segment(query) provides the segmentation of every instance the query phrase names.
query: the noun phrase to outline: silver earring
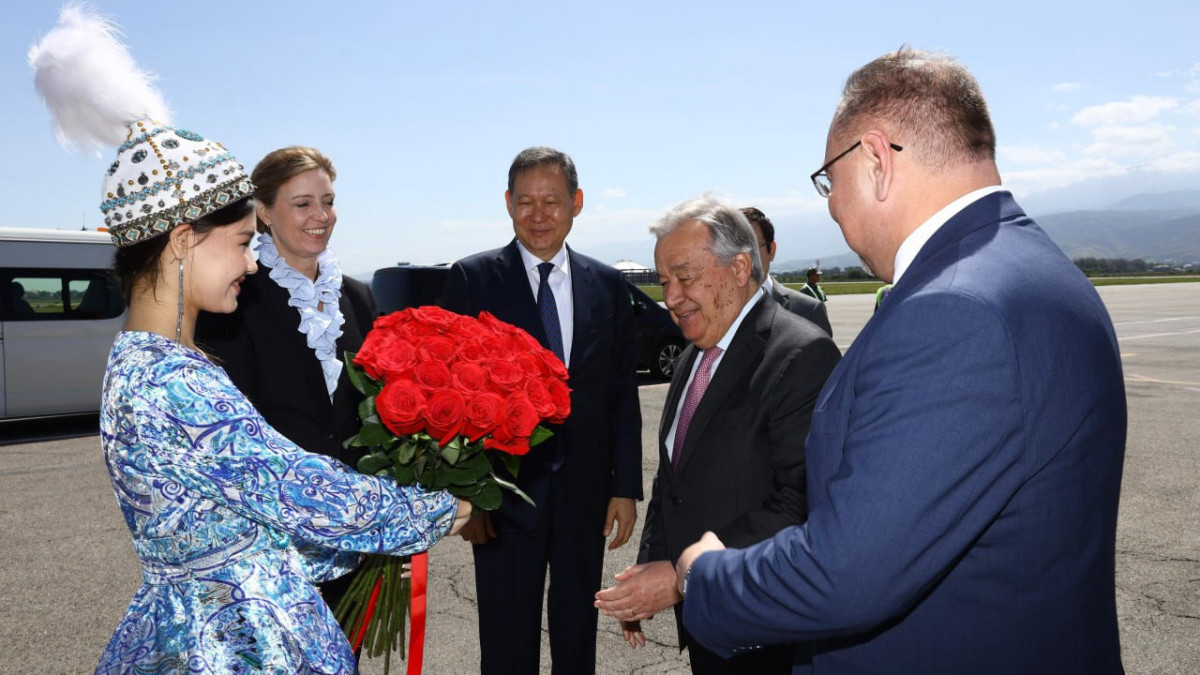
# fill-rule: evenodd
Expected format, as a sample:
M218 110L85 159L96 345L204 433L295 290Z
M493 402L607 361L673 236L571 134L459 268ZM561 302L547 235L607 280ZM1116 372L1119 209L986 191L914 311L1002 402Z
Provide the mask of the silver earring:
M179 269L178 286L177 319L175 337L176 342L179 343L181 339L182 321L184 306L184 260L180 258L178 269Z

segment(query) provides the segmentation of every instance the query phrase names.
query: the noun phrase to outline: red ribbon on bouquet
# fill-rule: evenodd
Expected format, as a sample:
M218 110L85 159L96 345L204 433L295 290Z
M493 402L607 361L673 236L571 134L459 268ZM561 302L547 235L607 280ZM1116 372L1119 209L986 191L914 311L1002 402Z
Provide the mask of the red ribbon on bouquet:
M411 561L411 590L410 613L410 630L407 675L420 675L422 668L423 650L426 628L426 601L428 566L427 553L423 552L412 556Z
M423 651L426 629L426 621L428 574L428 562L427 551L411 556L411 597L409 607L410 618L409 647L407 663L407 675L420 675L423 664ZM355 637L353 648L355 652L359 651L366 635L367 629L375 612L383 580L382 575L375 583L360 627Z

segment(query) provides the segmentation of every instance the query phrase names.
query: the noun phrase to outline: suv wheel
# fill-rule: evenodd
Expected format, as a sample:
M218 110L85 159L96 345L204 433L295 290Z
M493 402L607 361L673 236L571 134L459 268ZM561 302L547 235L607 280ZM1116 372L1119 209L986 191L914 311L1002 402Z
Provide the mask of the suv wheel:
M656 351L651 367L652 374L661 379L671 379L683 349L683 343L675 339L668 339L661 344Z

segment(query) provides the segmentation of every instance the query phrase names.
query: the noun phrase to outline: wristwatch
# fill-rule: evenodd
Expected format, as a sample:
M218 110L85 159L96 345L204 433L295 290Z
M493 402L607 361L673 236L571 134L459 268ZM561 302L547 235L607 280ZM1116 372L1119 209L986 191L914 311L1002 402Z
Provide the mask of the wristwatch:
M686 597L688 583L693 570L695 561L693 560L692 564L688 568L684 576L682 581L682 585L680 590L681 596Z

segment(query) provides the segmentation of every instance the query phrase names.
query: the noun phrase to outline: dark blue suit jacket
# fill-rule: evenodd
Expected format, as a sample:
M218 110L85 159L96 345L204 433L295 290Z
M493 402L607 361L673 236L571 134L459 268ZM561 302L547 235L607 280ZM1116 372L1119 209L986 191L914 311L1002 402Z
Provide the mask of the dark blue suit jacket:
M552 429L556 436L534 448L523 460L516 482L538 505L533 508L508 494L492 520L497 528L530 529L546 501L554 466L568 473L570 516L586 527L602 528L610 497L642 498L641 453L641 419L636 380L636 340L631 302L625 281L617 270L568 248L574 310L573 339L570 360L571 414L565 423ZM515 238L507 247L470 256L452 265L442 297L442 307L462 314L476 315L484 309L507 323L523 328L546 346L546 337Z
M816 405L807 442L810 513L807 525L789 528L753 548L702 555L693 568L684 605L686 628L703 644L722 651L760 643L805 643L815 673L1121 673L1114 584L1115 529L1126 433L1126 406L1118 346L1106 309L1089 282L1004 191L977 200L945 224L926 245L834 370Z

